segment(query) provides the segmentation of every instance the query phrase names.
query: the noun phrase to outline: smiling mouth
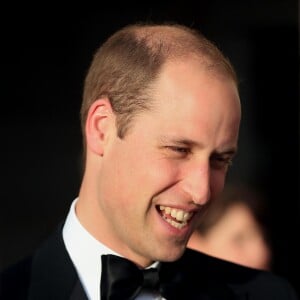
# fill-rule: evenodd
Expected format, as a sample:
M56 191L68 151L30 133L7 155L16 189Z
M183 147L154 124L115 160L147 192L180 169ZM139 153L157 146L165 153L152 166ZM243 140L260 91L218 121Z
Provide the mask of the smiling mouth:
M181 229L187 226L188 222L192 217L195 213L185 211L183 210L173 208L160 205L158 208L157 206L157 208L163 219L167 222L172 226L178 229Z

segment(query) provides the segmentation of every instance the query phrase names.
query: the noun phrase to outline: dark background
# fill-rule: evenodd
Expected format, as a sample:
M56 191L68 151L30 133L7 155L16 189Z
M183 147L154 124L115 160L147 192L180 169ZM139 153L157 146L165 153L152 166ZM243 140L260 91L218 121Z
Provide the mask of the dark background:
M77 196L80 182L81 142L79 115L83 80L94 51L109 35L122 26L135 21L175 21L200 29L208 38L212 39L231 60L239 75L243 114L239 153L229 174L229 181L249 185L263 193L268 210L267 223L269 227L273 253L273 272L288 278L299 292L299 221L300 217L299 180L299 62L298 2L292 0L246 1L211 1L165 1L159 5L154 3L139 5L114 3L111 7L80 5L65 8L58 5L44 3L34 7L14 5L1 10L1 88L0 131L1 141L0 236L0 269L29 254L55 227L67 214L71 201Z

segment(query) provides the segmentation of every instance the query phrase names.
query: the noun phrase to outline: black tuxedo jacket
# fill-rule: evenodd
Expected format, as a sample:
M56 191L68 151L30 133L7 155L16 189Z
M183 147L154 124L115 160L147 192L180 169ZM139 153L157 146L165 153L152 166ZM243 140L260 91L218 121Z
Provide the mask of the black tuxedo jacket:
M245 300L276 300L289 299L293 300L298 299L293 289L286 280L278 277L268 272L251 269L211 257L201 253L187 249L184 255L177 262L169 263L170 271L179 269L184 276L185 280L181 284L176 286L176 289L170 299L190 300L194 299L209 300L224 300L228 299ZM20 262L1 273L0 278L0 299L3 300L64 300L68 299L77 300L87 300L87 297L78 278L76 271L68 254L65 248L60 227L36 252L34 255Z

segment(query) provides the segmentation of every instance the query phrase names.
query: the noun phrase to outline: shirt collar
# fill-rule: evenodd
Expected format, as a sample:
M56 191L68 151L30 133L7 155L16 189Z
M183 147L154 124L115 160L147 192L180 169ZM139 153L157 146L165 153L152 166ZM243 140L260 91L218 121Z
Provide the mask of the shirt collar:
M108 248L93 237L81 224L76 216L75 207L78 197L72 203L63 228L63 239L68 253L77 271L80 280L87 294L89 299L100 299L100 294L101 264L101 255L106 254L112 254L121 256Z

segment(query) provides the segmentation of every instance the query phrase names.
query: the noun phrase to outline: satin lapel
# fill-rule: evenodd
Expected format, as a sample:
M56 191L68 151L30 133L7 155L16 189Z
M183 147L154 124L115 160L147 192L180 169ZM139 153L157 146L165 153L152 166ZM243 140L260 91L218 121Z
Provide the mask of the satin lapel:
M78 277L75 269L65 247L62 236L62 225L60 225L58 229L50 239L48 239L36 253L34 256L33 261L31 279L31 283L29 291L29 300L35 300L39 299L48 300L52 299L61 300L69 299L71 295L75 291L74 297L76 293L80 292L79 287L75 285L78 283ZM73 298L76 299L83 299L85 298Z

